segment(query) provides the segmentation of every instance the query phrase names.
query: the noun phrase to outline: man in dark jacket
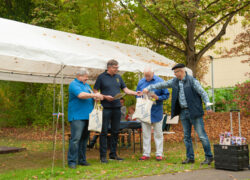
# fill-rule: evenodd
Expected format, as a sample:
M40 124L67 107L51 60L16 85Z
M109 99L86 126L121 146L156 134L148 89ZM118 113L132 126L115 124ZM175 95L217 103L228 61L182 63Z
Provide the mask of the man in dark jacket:
M211 112L210 104L208 96L200 84L198 80L191 76L189 76L185 70L185 64L176 64L172 69L176 77L168 81L162 82L149 86L143 90L143 93L147 93L155 89L159 89L172 88L172 99L171 116L173 117L180 114L180 119L182 123L184 132L184 141L186 148L186 160L181 163L183 164L194 163L194 154L192 142L191 133L192 125L194 125L194 128L198 135L202 143L205 154L205 160L200 164L210 164L213 160L213 156L211 152L211 148L209 140L205 131L204 126L203 118L204 112L202 106L202 98L206 106L207 112Z

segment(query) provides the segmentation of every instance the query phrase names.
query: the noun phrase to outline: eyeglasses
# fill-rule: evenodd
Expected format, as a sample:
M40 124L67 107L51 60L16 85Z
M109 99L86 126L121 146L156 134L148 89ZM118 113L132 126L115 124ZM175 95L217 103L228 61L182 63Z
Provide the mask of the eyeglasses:
M118 69L120 67L118 66L112 66L113 69Z
M176 74L182 70L177 70L173 72L175 73L173 74Z

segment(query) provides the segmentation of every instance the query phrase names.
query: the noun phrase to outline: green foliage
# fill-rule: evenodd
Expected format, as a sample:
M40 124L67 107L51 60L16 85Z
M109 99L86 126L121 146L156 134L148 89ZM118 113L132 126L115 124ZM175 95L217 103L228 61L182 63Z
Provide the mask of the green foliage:
M132 90L136 90L138 82L139 82L139 79L138 74L131 72L125 72L122 76L123 79L127 87ZM126 107L128 107L132 105L135 105L136 103L136 98L133 96L127 95L123 98L125 99L125 103Z
M170 88L168 89L169 93L169 99L168 99L164 101L163 102L163 112L169 115L171 115L171 106L172 92L172 88Z
M31 18L31 13L34 6L33 1L31 0L1 0L0 3L0 17L6 18L8 19L17 20L17 21L29 23Z
M234 101L235 96L235 92L236 88L234 87L230 87L232 88L220 88L214 89L214 93L215 109L216 112L229 112L230 109L234 109L238 106L237 105ZM205 88L205 89L208 93L210 98L210 102L212 102L212 91L209 86L208 88Z
M57 16L60 12L61 8L61 1L57 0L43 1L45 0L33 0L34 5L34 9L32 11L32 15L31 24L32 24L49 28L55 28L58 23L59 23L59 18L58 20Z
M53 85L42 84L34 83L10 82L0 81L1 88L0 91L0 102L2 106L0 108L1 113L0 118L0 123L2 126L13 127L25 126L29 125L36 126L52 126L53 98L53 94L54 90ZM56 112L62 112L59 106L61 104L60 93L60 85L56 85ZM65 117L67 117L67 113L66 109L68 100L68 90L67 86L64 86L64 91Z
M235 88L222 88L218 89L215 89L214 94L215 92L215 111L218 112L229 112L230 109L234 109L236 105L237 104L233 103L234 95Z
M229 112L231 108L232 109L240 109L241 111L242 112L247 114L248 116L250 112L250 96L249 98L250 92L250 81L246 81L246 82L239 84L238 83L235 87L227 88L222 88L214 89L215 109L216 112ZM210 102L212 102L212 94L210 88L206 88L206 90L210 96Z
M247 8L249 5L249 0L222 0L218 1L210 0L202 0L198 1L194 0L185 1L161 0L148 1L144 0L136 0L132 1L128 0L120 0L120 3L123 8L123 12L127 14L136 28L137 36L139 37L138 42L139 45L146 46L178 62L182 62L192 69L195 76L199 69L197 67L200 60L207 50L213 47L222 37L225 33L229 23L235 23L232 18L238 15L243 16L247 15Z

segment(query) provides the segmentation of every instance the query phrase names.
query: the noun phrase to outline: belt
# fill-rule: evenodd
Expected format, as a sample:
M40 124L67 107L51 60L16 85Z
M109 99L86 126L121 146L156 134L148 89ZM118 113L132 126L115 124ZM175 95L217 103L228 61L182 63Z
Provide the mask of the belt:
M181 108L181 110L187 110L189 108L187 107L183 107L185 108Z

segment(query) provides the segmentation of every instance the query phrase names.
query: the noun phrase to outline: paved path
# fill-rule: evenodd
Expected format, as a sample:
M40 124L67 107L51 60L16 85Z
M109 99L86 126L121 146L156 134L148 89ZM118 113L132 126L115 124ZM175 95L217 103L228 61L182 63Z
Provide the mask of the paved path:
M128 180L250 180L250 170L236 171L228 171L212 169L205 169L203 170L196 170L188 172L177 173L173 174L166 174L154 176L146 176L138 178L132 178Z

